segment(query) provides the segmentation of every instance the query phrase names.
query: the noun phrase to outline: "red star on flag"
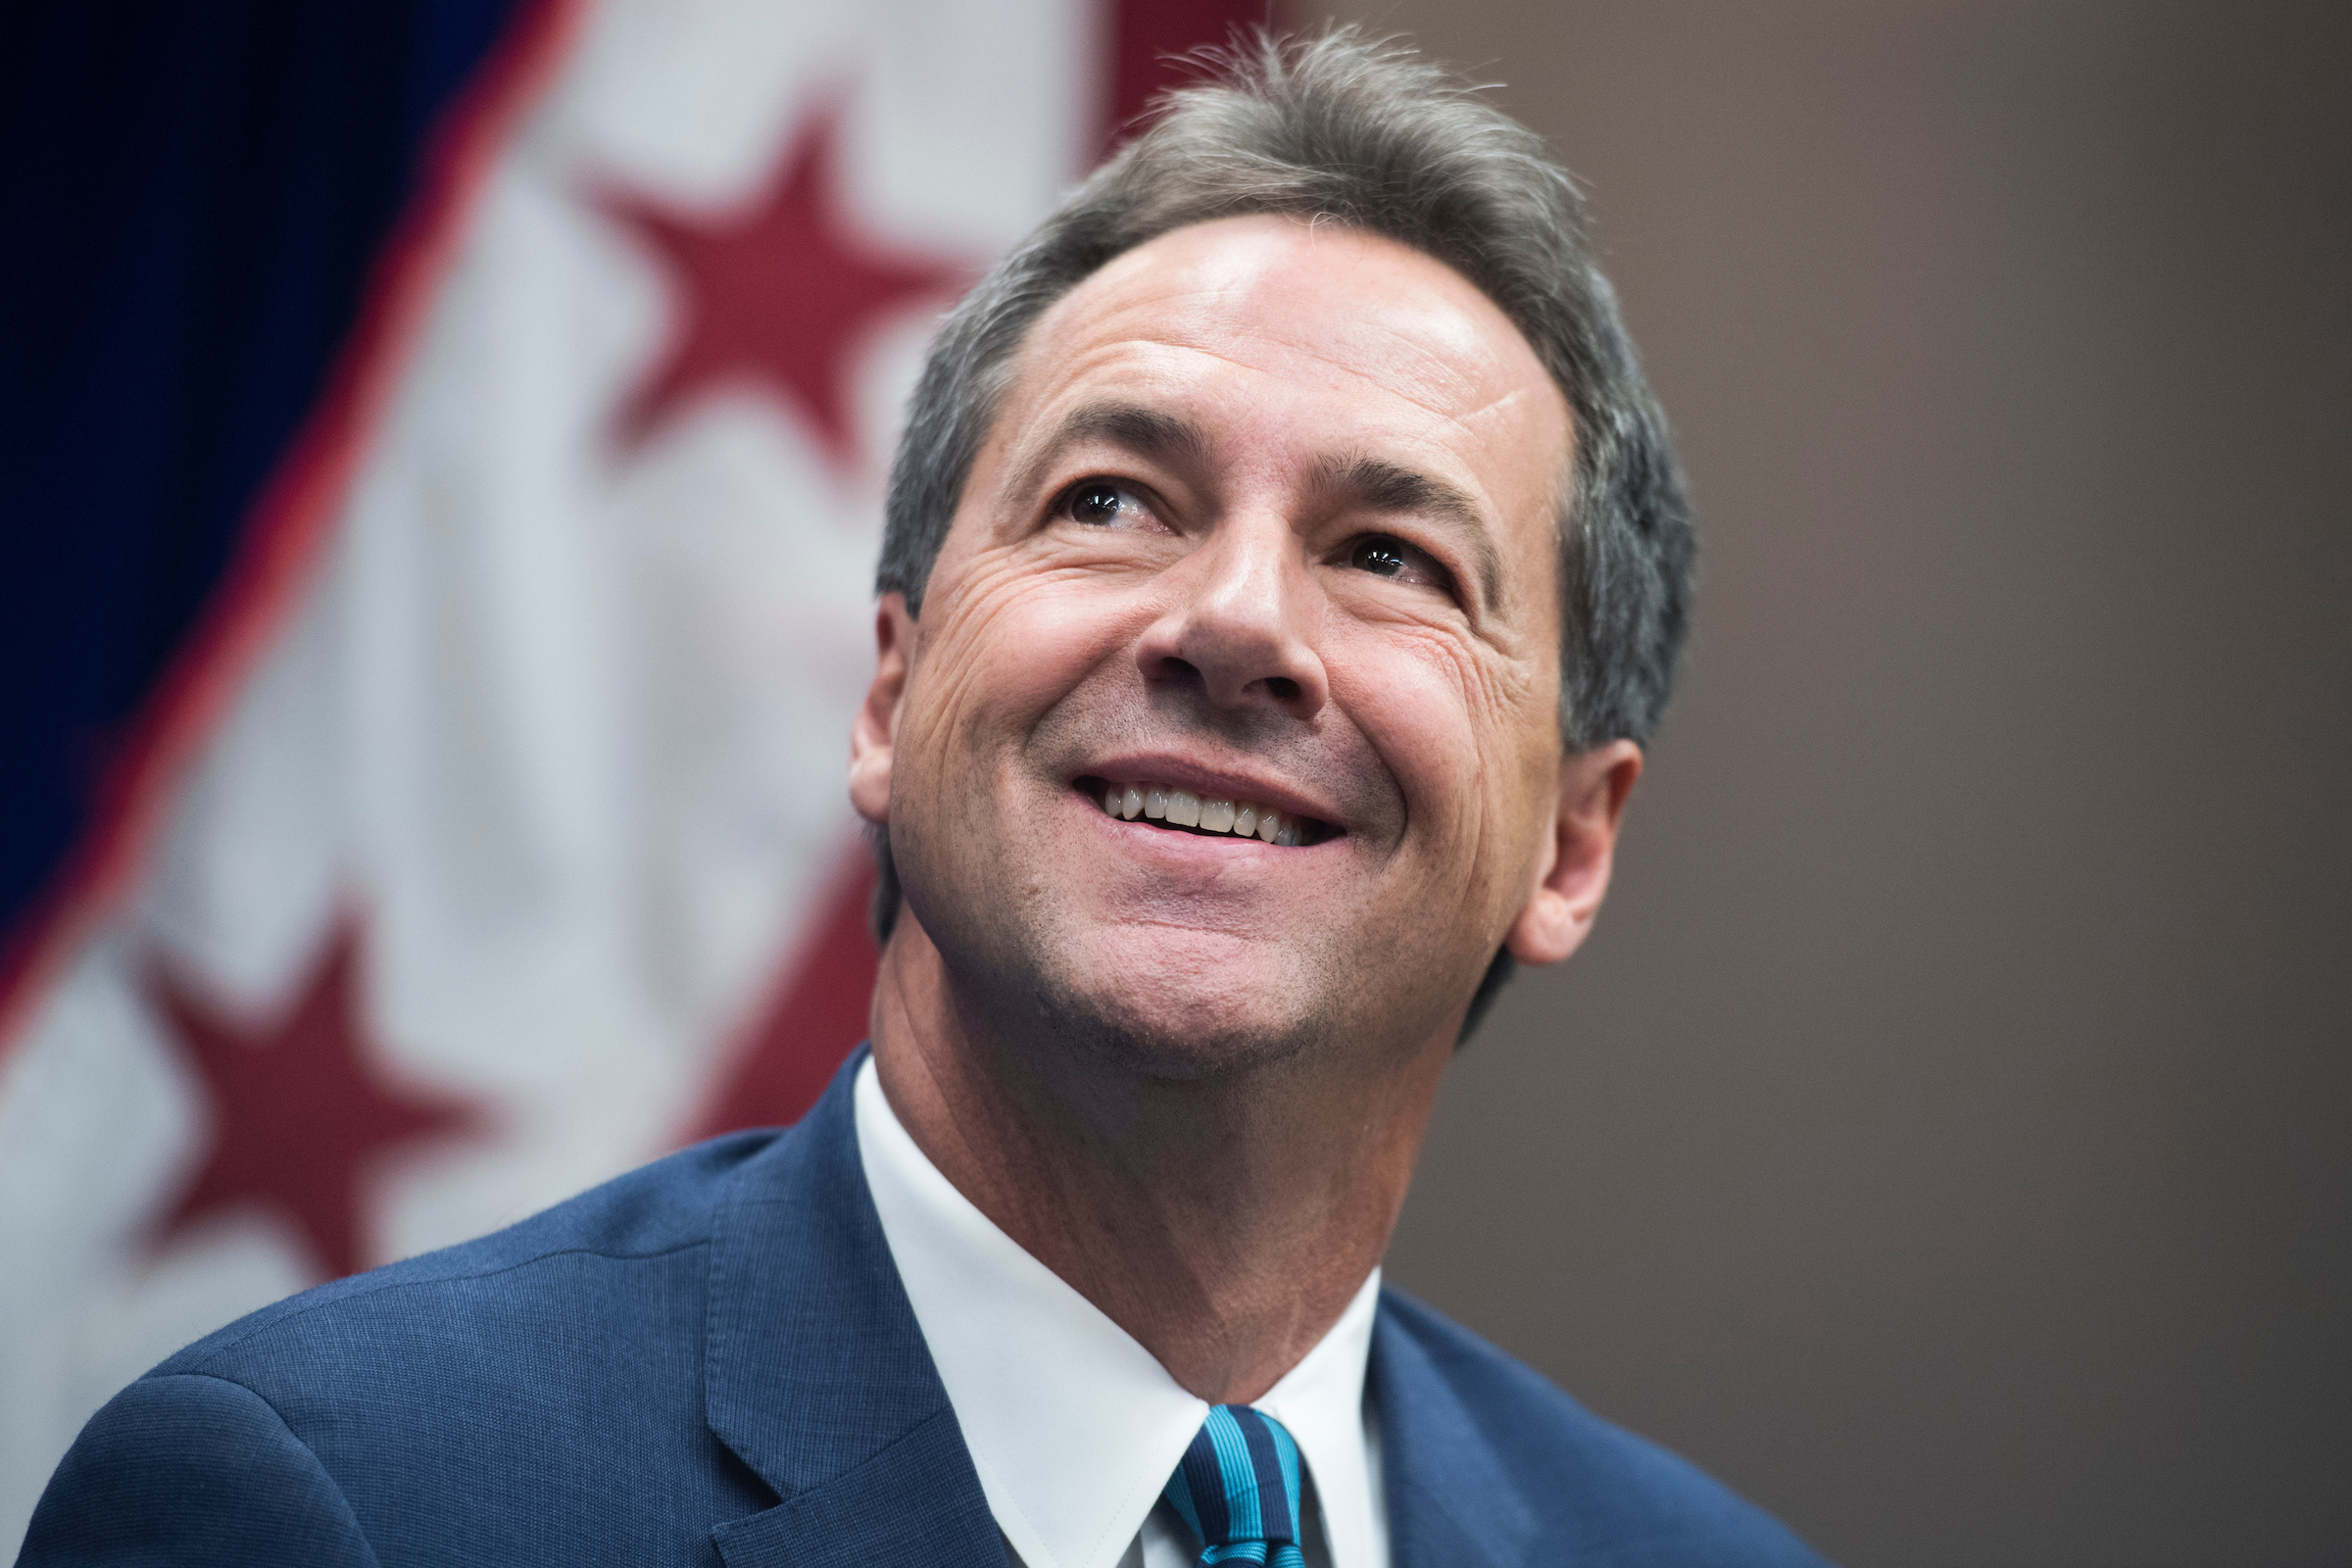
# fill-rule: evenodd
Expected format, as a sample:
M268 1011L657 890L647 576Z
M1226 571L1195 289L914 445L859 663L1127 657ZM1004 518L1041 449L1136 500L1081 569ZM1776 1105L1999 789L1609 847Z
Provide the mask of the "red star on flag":
M756 385L773 390L800 416L836 467L854 471L861 460L847 403L852 363L880 318L906 303L930 295L947 297L969 280L964 268L892 252L858 231L838 187L839 108L828 105L805 122L765 194L736 212L699 219L631 195L607 199L607 208L650 243L665 261L677 292L677 323L662 359L623 405L618 428L632 442L696 395L719 385Z
M322 1279L345 1276L377 1259L362 1240L366 1178L383 1153L400 1146L475 1125L475 1113L462 1102L392 1086L372 1064L362 1019L359 926L349 917L338 920L293 1004L272 1019L239 1019L159 960L149 970L148 991L155 1006L205 1083L214 1132L205 1163L163 1224L158 1248L217 1211L257 1204L286 1217L307 1241Z

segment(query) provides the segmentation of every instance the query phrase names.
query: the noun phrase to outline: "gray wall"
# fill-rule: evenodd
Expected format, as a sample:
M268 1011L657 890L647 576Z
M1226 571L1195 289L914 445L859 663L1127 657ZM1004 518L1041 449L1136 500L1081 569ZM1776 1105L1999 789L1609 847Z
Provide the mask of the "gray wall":
M1683 692L1637 798L1610 906L1584 956L1521 983L1453 1073L1391 1262L1393 1277L1527 1357L1599 1409L1715 1469L1843 1559L1872 1564L2279 1564L2352 1561L2352 6L1453 3L1354 12L1478 70L1591 185L1603 248L1683 444L1706 534L1700 629Z

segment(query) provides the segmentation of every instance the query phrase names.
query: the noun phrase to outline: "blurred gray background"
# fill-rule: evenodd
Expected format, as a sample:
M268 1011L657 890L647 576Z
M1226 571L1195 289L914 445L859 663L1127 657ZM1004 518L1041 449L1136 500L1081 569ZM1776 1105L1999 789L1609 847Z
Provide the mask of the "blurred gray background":
M1611 905L1583 956L1518 985L1453 1073L1391 1261L1392 1277L1533 1361L1599 1411L1682 1449L1853 1564L2315 1564L2352 1559L2352 5L1483 3L1354 10L1490 79L1590 187L1599 243L1680 437L1705 531L1700 622L1685 684L1635 803Z

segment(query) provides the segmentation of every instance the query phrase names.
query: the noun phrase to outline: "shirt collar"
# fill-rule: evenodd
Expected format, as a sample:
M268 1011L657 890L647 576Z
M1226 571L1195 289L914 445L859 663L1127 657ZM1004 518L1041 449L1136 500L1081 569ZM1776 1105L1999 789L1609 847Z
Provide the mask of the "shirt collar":
M895 1117L869 1056L854 1086L856 1125L862 1165L883 1231L996 1519L1028 1568L1113 1568L1137 1534L1209 1407L1178 1385L1145 1348L996 1226L937 1170ZM1330 1331L1255 1406L1283 1423L1298 1444L1315 1484L1336 1568L1361 1568L1385 1560L1385 1534L1362 1392L1381 1275L1376 1268Z

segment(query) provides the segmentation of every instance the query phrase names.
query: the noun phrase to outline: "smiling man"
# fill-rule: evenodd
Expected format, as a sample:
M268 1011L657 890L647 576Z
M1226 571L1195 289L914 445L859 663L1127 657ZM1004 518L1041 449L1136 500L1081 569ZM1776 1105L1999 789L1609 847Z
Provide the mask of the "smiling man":
M1660 420L1582 239L1574 191L1526 132L1406 54L1343 34L1236 61L1089 182L951 317L931 354L894 477L872 688L852 736L851 794L883 854L883 959L871 1037L805 1123L695 1149L493 1238L308 1294L191 1347L95 1417L36 1516L26 1560L908 1562L1103 1568L1237 1561L1330 1565L1813 1563L1802 1544L1688 1465L1594 1419L1534 1374L1378 1280L1442 1071L1511 964L1567 958L1597 916L1620 820L1670 683L1688 604L1689 532Z

